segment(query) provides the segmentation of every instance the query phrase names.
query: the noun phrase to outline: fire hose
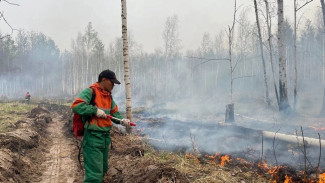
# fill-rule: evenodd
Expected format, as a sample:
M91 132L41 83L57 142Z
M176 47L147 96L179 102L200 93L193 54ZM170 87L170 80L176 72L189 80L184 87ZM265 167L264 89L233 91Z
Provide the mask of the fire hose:
M122 120L114 117L110 115L106 115L107 117L107 118L116 120L121 122ZM136 126L136 124L132 122L130 122L130 126Z

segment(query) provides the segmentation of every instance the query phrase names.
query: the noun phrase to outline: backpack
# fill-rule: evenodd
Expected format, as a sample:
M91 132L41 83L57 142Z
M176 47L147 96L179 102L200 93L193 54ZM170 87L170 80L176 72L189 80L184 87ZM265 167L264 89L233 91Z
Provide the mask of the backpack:
M76 140L78 136L83 136L84 134L84 124L82 120L82 116L79 114L74 113L73 120L73 129L75 136ZM92 96L90 102L90 104L94 106L95 104L94 99L95 101L96 93L94 89L95 88L91 88L92 92Z

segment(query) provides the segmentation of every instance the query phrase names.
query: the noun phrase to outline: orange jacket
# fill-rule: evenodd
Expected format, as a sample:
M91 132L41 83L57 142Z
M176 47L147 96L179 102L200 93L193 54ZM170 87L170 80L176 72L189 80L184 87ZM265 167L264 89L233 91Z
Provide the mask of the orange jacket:
M118 107L115 103L111 95L111 93L101 89L99 83L94 83L88 88L82 91L78 96L73 103L71 107L73 111L74 112L83 116L83 120L85 120L85 116L91 116L91 117L89 125L84 121L85 125L85 129L86 128L90 130L103 131L108 131L111 129L112 123L111 119L98 118L95 115L97 111L97 108L102 109L107 114L109 114L119 119L122 119L122 117L118 111ZM89 88L94 88L96 93L96 96L94 101L95 105L95 106L91 105L90 102L92 95L92 90ZM112 121L115 123L119 124L119 121Z

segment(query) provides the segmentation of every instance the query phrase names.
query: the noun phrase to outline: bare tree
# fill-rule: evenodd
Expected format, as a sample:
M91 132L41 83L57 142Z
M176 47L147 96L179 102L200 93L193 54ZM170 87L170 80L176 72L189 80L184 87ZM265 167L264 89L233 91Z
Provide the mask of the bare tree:
M283 0L277 0L278 10L278 40L279 60L279 85L280 101L279 110L282 111L290 108L289 101L288 103L287 83L286 64L285 42L284 39L285 39L284 24L284 17Z
M132 115L131 106L132 102L131 97L131 86L130 79L129 56L128 44L127 27L127 11L126 0L121 0L122 13L121 18L122 16L122 28L123 46L124 66L124 79L125 83L126 99L126 114L128 119L132 121ZM126 133L131 133L131 128L129 127L127 127L126 131L128 132Z
M179 36L178 33L178 16L176 15L174 15L170 17L167 17L167 19L165 23L165 28L163 32L164 48L165 59L166 58L168 60L174 59L175 57L179 56L180 42Z
M237 62L233 67L232 52L233 41L234 35L234 31L236 19L237 5L235 0L234 7L233 22L231 26L232 27L228 26L228 31L226 31L228 38L228 42L229 50L228 48L229 59L230 73L231 81L230 79L231 85L230 98L230 105L229 103L226 107L226 112L225 121L228 122L234 122L234 112L233 93L233 82L235 78L233 77L233 73L237 64L238 64L238 59Z
M294 109L296 109L297 95L297 76L298 78L297 71L297 43L296 45L297 39L297 13L298 11L309 3L313 1L314 0L309 0L302 5L303 6L298 7L297 0L294 0L294 68L295 72L294 89Z
M12 33L1 36L0 34L0 39L2 39L6 37L11 36L15 30L18 30L14 28L13 28L6 19L3 12L0 11L0 21L2 20L6 23L9 28L10 28L11 32ZM19 6L19 4L9 2L8 0L2 0L2 1L11 5ZM1 0L0 0L0 4L1 2Z
M320 0L322 11L323 16L324 28L325 29L325 5L324 0ZM325 88L324 90L323 99L323 103L322 108L320 114L321 115L325 115ZM325 31L324 29L323 31L324 37L325 35ZM324 57L323 59L325 59Z
M91 72L91 69L92 65L90 64L92 55L95 50L97 45L98 45L98 33L94 30L91 22L89 22L86 28L85 33L82 38L85 51L84 54L85 52L86 65L85 74L84 72L86 79L85 77L86 84L90 84L87 82L90 81L90 77L92 76L94 72Z
M236 14L238 10L236 0L235 0L234 7L233 22L231 26L228 26L228 30L226 30L226 32L228 39L228 58L221 58L211 59L199 57L188 57L202 60L206 60L205 61L195 65L195 69L198 65L201 65L211 61L229 61L230 73L230 104L226 104L225 122L233 122L235 121L234 116L234 111L233 92L233 84L234 80L247 77L252 77L250 76L244 76L234 77L234 72L240 60L238 58L234 64L233 55L233 48L234 32L236 20Z
M170 76L172 75L172 71L176 64L171 62L175 60L175 58L176 58L180 56L179 49L180 51L180 42L178 30L178 18L177 14L167 18L162 36L163 37L164 45L164 54L165 60L168 62L164 63L163 68L166 68L166 72L165 75ZM168 79L163 79L162 84L166 91L170 91L170 85Z
M204 57L209 58L213 53L213 44L209 33L204 33L199 51L200 57ZM211 67L207 67L203 68L201 66L201 72L200 72L202 75L204 83L204 89L207 89L208 85L207 82L207 72L209 72L208 70L212 68L213 69L215 69Z
M258 33L259 39L260 48L262 61L263 67L264 81L266 93L265 93L267 105L270 106L271 104L269 96L268 85L266 73L266 69L263 51L263 45L261 32L260 28L258 12L258 9L256 0L254 0L254 4L256 17L256 21Z
M268 0L264 0L265 4L266 12L266 18L268 39L269 51L271 67L272 71L273 81L274 89L277 101L278 107L279 105L279 100L278 91L275 78L275 74L273 60L273 54L272 37L272 18L270 9L269 5Z
M200 50L201 57L205 57L206 55L208 56L212 54L213 52L213 43L209 33L205 32L202 39Z

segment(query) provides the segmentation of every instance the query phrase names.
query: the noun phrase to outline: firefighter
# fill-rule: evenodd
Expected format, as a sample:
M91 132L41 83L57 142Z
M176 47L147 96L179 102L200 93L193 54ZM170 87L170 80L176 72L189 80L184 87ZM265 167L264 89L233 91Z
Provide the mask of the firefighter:
M31 96L29 92L28 91L25 95L25 99L28 105L30 104L30 100Z
M126 127L130 126L130 120L124 119L118 111L118 107L112 97L111 93L115 84L120 84L114 72L110 70L103 70L98 77L98 81L87 88L80 93L73 103L71 107L74 112L81 115L84 123L84 138L82 143L85 172L85 176L84 183L101 183L104 176L108 169L108 162L109 146L111 142L110 133L112 126L112 122L122 125ZM90 102L92 95L92 87L96 93L94 101L95 105L91 105ZM111 115L116 118L121 119L121 122L116 120L107 118L107 114Z

